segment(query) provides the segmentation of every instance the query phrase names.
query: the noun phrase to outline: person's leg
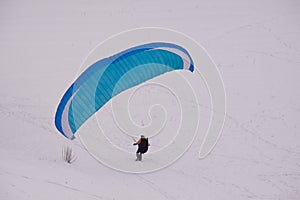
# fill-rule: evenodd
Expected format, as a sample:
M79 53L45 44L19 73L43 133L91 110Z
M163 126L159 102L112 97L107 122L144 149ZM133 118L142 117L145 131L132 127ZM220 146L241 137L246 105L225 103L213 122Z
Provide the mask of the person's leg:
M139 152L136 152L136 161L140 160L139 159Z
M142 153L140 153L139 157L139 161L142 161Z

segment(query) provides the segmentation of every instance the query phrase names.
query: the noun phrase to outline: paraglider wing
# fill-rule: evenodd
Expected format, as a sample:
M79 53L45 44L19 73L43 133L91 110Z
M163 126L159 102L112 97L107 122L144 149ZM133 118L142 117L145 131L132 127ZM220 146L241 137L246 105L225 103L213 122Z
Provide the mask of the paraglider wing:
M158 42L141 45L125 50L110 57L99 60L84 71L70 87L65 93L58 106L55 118L55 124L59 132L69 139L75 139L74 135L81 125L86 121L112 98L123 91L162 74L175 70L182 70L184 69L193 72L194 70L193 60L187 51L182 47L175 44Z

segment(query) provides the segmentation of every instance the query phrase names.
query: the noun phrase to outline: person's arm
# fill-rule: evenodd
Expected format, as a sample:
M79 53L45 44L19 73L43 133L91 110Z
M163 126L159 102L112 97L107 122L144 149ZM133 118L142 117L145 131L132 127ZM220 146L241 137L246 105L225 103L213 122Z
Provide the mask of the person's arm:
M141 139L138 140L138 141L133 144L133 145L137 145L141 143Z

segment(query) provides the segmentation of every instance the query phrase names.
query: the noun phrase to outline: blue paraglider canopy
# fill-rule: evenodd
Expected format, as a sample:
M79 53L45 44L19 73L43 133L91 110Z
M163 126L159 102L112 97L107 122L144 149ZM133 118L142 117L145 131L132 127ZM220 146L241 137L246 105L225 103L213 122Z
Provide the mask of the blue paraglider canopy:
M58 106L55 118L55 124L57 129L66 137L70 139L75 139L74 135L79 128L96 112L112 98L122 92L128 89L160 75L175 70L188 70L193 72L194 70L193 60L187 51L182 47L175 44L168 43L157 42L137 46L126 50L107 58L101 59L86 69L69 88L65 93Z

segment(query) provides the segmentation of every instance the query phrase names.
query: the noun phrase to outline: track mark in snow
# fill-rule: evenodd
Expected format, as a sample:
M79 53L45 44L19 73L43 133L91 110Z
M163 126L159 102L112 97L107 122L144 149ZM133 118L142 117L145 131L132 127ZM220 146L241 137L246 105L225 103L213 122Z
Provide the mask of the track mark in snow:
M138 175L140 181L147 185L155 191L156 191L161 194L161 195L165 197L165 199L173 199L171 200L177 199L174 196L170 197L170 195L166 194L168 193L164 191L154 183L151 181L145 178L140 175Z
M2 173L1 172L0 175L3 174L5 174L14 177L23 179L29 181L34 182L38 182L54 185L60 187L62 187L66 189L81 193L85 195L87 195L94 198L102 200L114 200L114 198L104 197L94 194L92 194L74 187L69 186L67 185L52 181L48 180L41 180L34 178L26 176L13 173L8 171L2 170L1 169ZM13 187L16 187L16 185L13 185ZM37 183L39 184L41 183ZM24 190L23 192L25 192Z
M91 194L76 188L70 186L55 182L47 180L43 182L54 185L61 187L63 187L67 189L68 189L78 192L91 196L96 197L98 199L104 199L102 198L104 197L93 194Z

